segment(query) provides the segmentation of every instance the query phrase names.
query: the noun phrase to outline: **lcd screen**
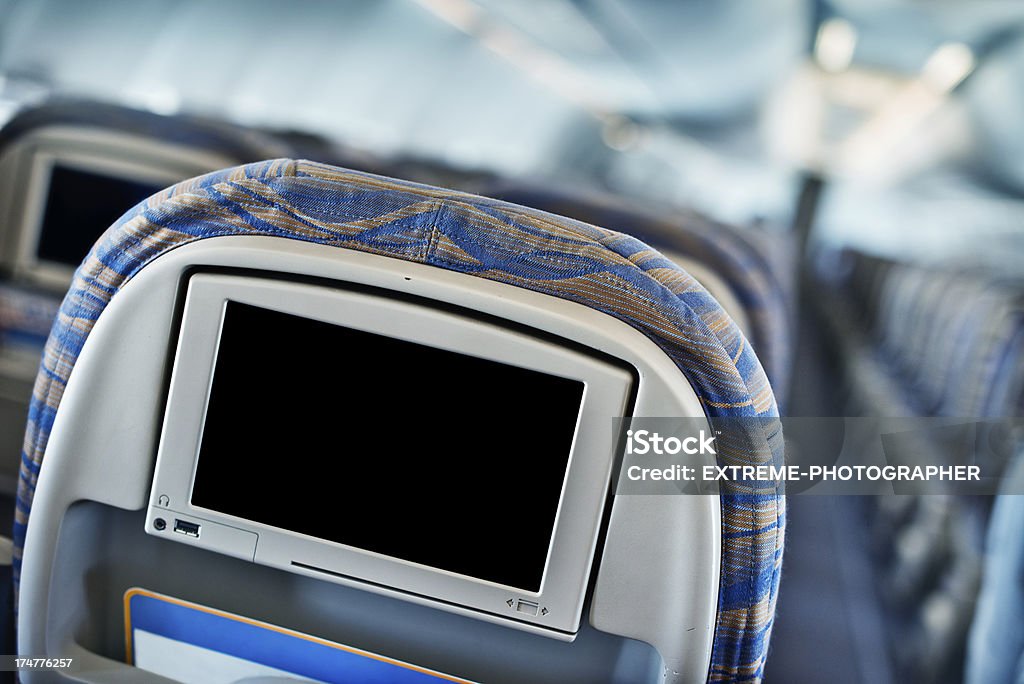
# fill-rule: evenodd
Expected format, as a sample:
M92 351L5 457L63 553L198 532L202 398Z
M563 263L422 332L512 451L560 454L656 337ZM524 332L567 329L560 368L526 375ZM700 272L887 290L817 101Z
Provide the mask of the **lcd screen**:
M52 169L36 253L40 260L76 266L83 260L96 240L119 218L136 204L162 189L162 185L148 184L104 174L81 170L56 164Z
M192 493L195 506L435 568L536 593L540 588L584 393L582 382L240 303L227 302Z

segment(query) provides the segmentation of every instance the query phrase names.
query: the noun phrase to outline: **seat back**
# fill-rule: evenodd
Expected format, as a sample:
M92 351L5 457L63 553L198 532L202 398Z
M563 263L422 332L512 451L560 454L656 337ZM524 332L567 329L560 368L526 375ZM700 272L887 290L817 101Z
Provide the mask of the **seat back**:
M750 346L708 292L664 257L632 237L511 204L302 161L276 160L209 175L160 192L120 219L80 267L52 332L36 386L25 445L15 533L20 653L74 654L79 682L144 675L116 662L135 657L120 607L141 594L170 595L174 606L200 604L204 616L221 610L385 656L460 678L491 681L758 681L764 667L778 584L785 519L783 497L741 481L723 483L721 495L612 494L621 446L613 417L752 418L714 456L726 464L779 464L783 448L773 394ZM343 327L377 334L370 353L356 354L351 343L310 345L302 372L278 374L300 388L368 373L399 380L392 415L419 411L418 426L440 424L452 416L427 400L404 405L401 341L586 384L554 527L540 585L427 563L409 560L404 551L371 553L373 540L332 546L297 522L257 523L259 513L230 513L202 498L194 464L218 411L222 363L247 353L254 375L279 366L275 354L298 338L281 332L298 318L330 337ZM285 426L296 442L274 465L284 509L304 509L323 460L304 440L323 427L351 431L342 414L286 392L252 404L240 430L266 432L278 414L302 415ZM484 506L494 480L523 517L543 505L542 483L524 456L524 471L485 462L480 481L449 495L475 495ZM531 418L527 406L522 416L508 416L485 456L533 425L550 425L558 409ZM486 369L467 376L439 375L437 382L489 402ZM237 305L288 315L285 323L235 328ZM526 393L545 407L561 390ZM258 480L235 467L240 486ZM526 534L512 548L531 548Z
M267 135L212 120L159 114L91 101L55 100L20 111L0 129L0 490L13 494L27 405L44 343L75 269L101 234L129 208L168 185L221 168L289 153L287 148Z
M213 120L179 115L171 116L93 101L55 100L20 111L0 129L0 209L3 213L3 228L0 232L0 267L19 278L65 291L72 273L102 232L130 207L168 185L221 168L287 153L289 148L265 134Z

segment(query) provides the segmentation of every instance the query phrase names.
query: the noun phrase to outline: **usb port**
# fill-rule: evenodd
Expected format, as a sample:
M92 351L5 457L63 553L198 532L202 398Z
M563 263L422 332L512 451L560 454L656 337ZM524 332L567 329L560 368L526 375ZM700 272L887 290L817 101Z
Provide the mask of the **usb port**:
M185 535L197 538L200 536L200 525L196 523L175 519L174 531Z

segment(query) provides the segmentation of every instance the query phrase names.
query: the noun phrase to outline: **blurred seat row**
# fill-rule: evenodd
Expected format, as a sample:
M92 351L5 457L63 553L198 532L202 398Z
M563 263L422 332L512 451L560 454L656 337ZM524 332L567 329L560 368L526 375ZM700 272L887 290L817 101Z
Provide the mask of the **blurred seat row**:
M819 310L839 354L850 416L908 418L903 428L910 437L904 448L925 455L929 463L978 463L989 480L976 491L989 493L1015 458L1021 439L1019 421L1002 421L1024 416L1024 283L1018 275L994 273L983 268L945 266L888 258L849 249L817 254L816 277L827 295L819 300ZM962 682L967 641L985 566L999 566L1001 555L986 554L984 545L992 497L939 494L874 497L865 503L863 513L870 526L870 545L877 559L879 592L887 618L893 660L900 678L917 682ZM945 419L925 424L913 419Z
M826 276L849 309L847 327L853 326L872 358L896 384L900 393L892 402L904 406L905 415L994 418L1020 415L1024 404L1024 369L1019 362L1024 352L1024 283L1019 274L1002 275L977 268L927 265L864 254L850 250L828 258L835 270Z

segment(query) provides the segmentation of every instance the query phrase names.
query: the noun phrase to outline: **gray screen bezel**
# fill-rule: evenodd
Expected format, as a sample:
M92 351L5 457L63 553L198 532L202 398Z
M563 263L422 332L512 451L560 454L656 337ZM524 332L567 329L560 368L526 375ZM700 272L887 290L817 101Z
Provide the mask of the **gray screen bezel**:
M616 451L611 418L625 412L634 380L627 370L553 342L467 316L401 300L318 285L234 275L197 274L189 280L145 529L151 534L311 576L432 603L448 609L477 611L547 630L563 639L578 630ZM540 591L531 592L412 563L192 506L190 497L225 305L228 299L578 380L586 385ZM198 539L173 531L178 518L201 524ZM154 520L163 518L167 526L159 530ZM503 485L522 487L523 481Z
M170 186L188 177L172 169L162 168L154 163L149 164L132 160L109 158L78 151L41 151L34 156L30 174L32 192L28 198L19 251L19 263L24 271L31 271L31 277L52 284L64 284L69 281L75 270L74 266L41 258L38 253L50 190L50 184L54 169L59 166L112 179L147 184L157 188ZM124 207L125 212L133 207Z

